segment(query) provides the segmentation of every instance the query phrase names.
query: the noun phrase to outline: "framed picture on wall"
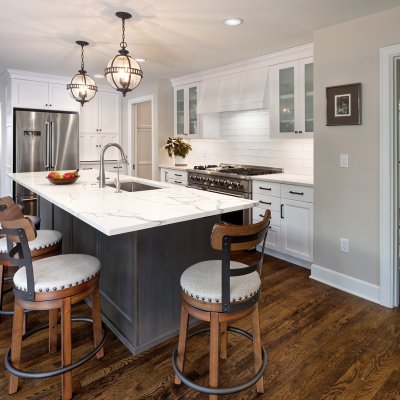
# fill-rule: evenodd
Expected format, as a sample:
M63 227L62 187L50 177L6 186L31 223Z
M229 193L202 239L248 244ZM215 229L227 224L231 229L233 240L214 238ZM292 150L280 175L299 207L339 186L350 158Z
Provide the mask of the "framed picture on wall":
M357 125L361 124L361 82L352 84L330 87L326 87L327 109L327 126L344 125Z

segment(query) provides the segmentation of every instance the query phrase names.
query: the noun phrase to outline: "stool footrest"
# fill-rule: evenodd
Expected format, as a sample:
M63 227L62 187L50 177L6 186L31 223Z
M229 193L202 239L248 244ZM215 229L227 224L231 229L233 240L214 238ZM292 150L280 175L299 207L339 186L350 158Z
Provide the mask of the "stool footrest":
M175 372L182 382L191 388L199 392L212 395L226 395L236 393L246 389L257 383L262 376L267 366L267 357L266 352L263 346L261 346L262 356L262 363L260 368L254 376L245 382L237 386L220 388L220 387L214 388L197 384L187 378L177 366L177 362L178 350L176 346L172 356L172 365ZM228 327L228 331L234 332L244 336L253 341L253 336L249 332L237 327ZM210 331L210 327L205 327L194 332L188 335L187 340L199 334Z
M102 338L99 344L93 350L83 357L74 363L61 368L56 369L42 372L35 373L21 370L14 367L11 362L11 349L8 349L5 359L5 366L8 371L12 374L20 378L29 379L36 379L47 378L63 374L74 369L78 367L84 363L97 354L99 350L103 347L106 337L106 332L105 325L102 321ZM22 336L23 340L36 333L44 329L48 328L49 324L43 324L30 330ZM89 317L75 317L71 318L71 322L80 322L93 323L93 319Z

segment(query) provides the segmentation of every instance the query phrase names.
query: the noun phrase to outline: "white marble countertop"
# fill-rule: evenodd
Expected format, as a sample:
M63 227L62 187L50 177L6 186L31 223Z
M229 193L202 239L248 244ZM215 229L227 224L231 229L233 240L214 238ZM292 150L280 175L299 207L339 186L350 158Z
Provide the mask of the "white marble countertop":
M66 185L53 185L45 177L47 172L12 173L8 175L16 182L31 190L52 203L109 236L129 232L141 230L224 213L253 207L257 202L240 198L154 181L121 175L121 182L127 182L131 181L149 185L162 189L115 193L115 189L111 187L100 189L97 182L98 170L89 170L80 172L80 178L74 184ZM111 179L107 180L111 183L116 173L106 172Z
M279 183L294 184L302 186L308 186L313 187L314 185L313 176L300 175L288 174L282 173L280 174L272 174L252 176L252 180L257 180L275 182Z
M194 166L190 164L189 166L189 164L185 166L166 165L159 165L159 168L171 169L182 170L193 169Z

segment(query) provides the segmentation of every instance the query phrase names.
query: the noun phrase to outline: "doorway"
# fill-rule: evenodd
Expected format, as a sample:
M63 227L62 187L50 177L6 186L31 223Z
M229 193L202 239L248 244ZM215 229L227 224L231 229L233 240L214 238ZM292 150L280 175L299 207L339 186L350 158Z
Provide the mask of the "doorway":
M128 130L128 155L131 175L139 178L150 179L154 179L154 172L156 164L156 152L154 148L156 142L154 136L153 98L150 96L131 100L128 105L128 119L129 123Z

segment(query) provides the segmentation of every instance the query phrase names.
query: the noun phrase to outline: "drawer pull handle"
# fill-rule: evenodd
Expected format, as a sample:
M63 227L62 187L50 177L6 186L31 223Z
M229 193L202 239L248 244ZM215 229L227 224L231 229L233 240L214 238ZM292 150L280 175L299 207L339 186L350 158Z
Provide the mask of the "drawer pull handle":
M262 186L258 187L263 190L266 190L271 191L272 189L273 188L260 187Z
M284 204L281 204L280 209L281 219L284 219L283 212Z
M180 177L182 177L182 174L176 174L176 173L173 175Z
M304 195L304 192L289 191L289 193L297 195Z
M268 202L260 200L259 202L263 204L271 205L273 203L269 202Z
M123 167L121 166L115 166L112 168L116 169L120 169Z
M263 214L259 214L259 217L263 218L265 216Z
M182 184L182 182L178 181L173 181L175 182L173 183Z
M94 168L90 167L87 167L85 168L85 167L81 169L83 170L90 170Z

